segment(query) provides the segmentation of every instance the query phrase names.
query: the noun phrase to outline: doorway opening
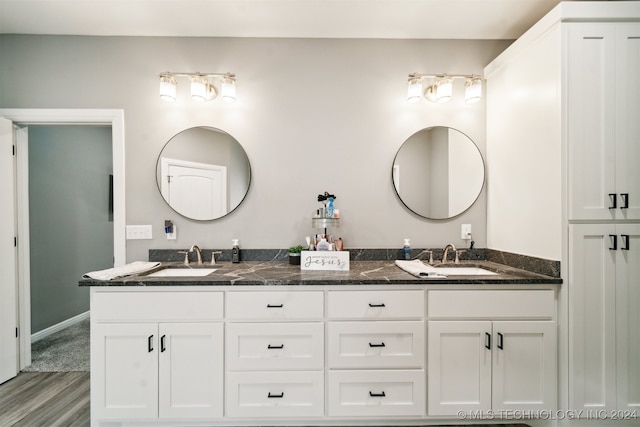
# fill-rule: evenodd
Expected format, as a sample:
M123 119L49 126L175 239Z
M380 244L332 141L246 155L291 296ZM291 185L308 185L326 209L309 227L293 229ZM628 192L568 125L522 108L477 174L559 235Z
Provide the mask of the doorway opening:
M0 115L25 129L46 125L68 125L70 129L78 125L93 127L110 128L111 138L112 174L106 178L113 195L111 202L112 212L107 213L112 219L112 240L109 244L112 257L110 264L102 268L124 265L126 258L125 225L124 168L124 115L122 110L64 110L0 109ZM15 201L18 220L17 233L21 243L18 247L17 279L18 299L18 327L21 332L19 336L19 362L18 371L31 364L31 336L32 324L30 283L31 279L31 251L27 242L33 239L29 232L29 213L28 178L22 171L28 170L28 143L27 131L17 132L17 187ZM71 239L67 244L71 247L78 243ZM58 225L52 220L48 227L54 228ZM59 323L60 329L64 328L64 321ZM62 185L54 181L51 185ZM85 197L79 194L80 200ZM81 206L75 209L86 209ZM75 281L76 288L79 277ZM52 275L57 273L52 271Z

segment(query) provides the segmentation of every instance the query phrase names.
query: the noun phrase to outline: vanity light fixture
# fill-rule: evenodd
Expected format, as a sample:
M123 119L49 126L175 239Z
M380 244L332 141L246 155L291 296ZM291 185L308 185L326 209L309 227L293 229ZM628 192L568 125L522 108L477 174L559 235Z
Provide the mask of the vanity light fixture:
M408 85L407 100L409 103L415 103L419 101L423 95L422 83L422 79L418 78L409 79Z
M479 101L482 95L482 86L483 78L477 75L458 75L444 74L434 75L411 73L408 77L408 92L407 101L411 103L418 102L422 96L422 86L424 81L427 80L427 86L424 92L424 97L430 101L438 103L444 103L449 102L453 96L454 79L465 79L465 102L470 103L474 103Z
M236 78L234 73L199 73L167 72L160 74L160 98L165 102L176 102L177 86L177 77L187 77L190 81L190 93L193 100L199 102L205 102L216 98L218 92L213 82L219 81L223 101L230 103L235 102L236 98L235 84Z
M163 101L170 102L176 102L177 85L177 81L173 76L169 75L160 75L160 97Z
M465 83L465 103L476 103L481 99L482 95L482 79L479 77L473 77L468 79Z

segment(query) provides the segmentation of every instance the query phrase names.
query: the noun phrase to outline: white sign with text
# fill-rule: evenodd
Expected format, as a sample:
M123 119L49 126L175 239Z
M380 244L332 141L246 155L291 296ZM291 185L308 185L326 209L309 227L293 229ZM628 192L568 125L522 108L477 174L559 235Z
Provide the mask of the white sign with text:
M349 251L301 251L301 270L314 270L337 271L349 271Z

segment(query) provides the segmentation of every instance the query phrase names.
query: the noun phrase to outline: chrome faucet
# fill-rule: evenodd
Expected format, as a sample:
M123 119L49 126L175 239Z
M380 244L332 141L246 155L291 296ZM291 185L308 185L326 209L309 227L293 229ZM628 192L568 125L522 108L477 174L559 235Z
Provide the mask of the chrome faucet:
M200 248L196 245L193 245L190 249L189 251L190 253L194 251L195 249L197 256L197 263L198 265L202 265L202 256Z
M444 248L441 263L443 264L447 262L447 257L449 248L455 252L456 250L454 245L452 244L447 244Z

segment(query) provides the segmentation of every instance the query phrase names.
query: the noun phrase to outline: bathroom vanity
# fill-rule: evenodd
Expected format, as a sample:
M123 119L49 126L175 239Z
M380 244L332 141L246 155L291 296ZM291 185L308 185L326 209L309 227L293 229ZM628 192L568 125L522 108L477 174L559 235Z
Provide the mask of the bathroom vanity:
M442 420L451 423L473 414L488 416L498 410L553 410L556 406L556 297L562 280L490 262L473 262L499 274L483 276L450 275L439 279L418 279L395 266L393 261L354 261L349 272L301 270L284 262L222 263L216 271L201 277L151 277L143 275L108 281L82 280L81 285L91 286L91 414L93 426L198 425L384 425Z

